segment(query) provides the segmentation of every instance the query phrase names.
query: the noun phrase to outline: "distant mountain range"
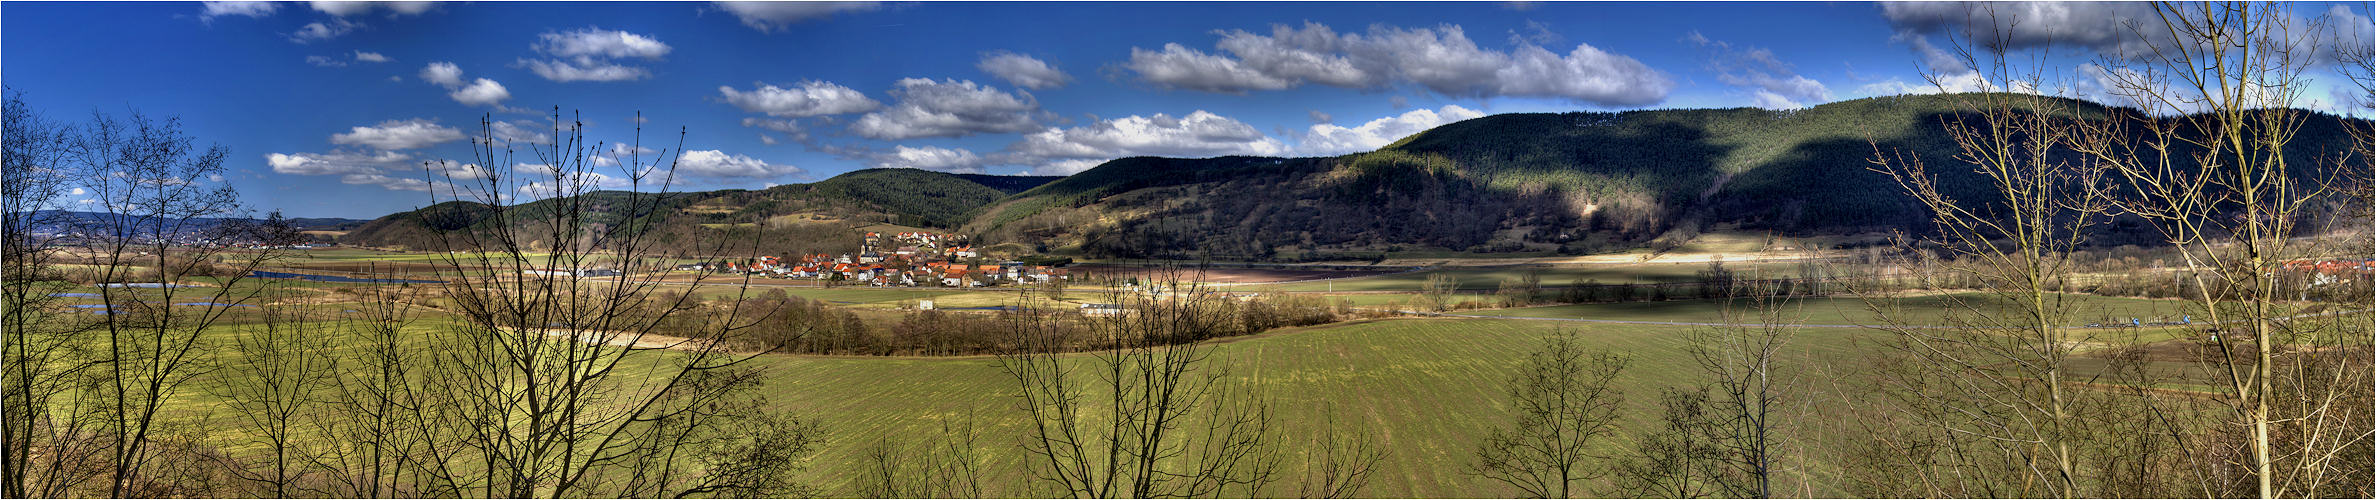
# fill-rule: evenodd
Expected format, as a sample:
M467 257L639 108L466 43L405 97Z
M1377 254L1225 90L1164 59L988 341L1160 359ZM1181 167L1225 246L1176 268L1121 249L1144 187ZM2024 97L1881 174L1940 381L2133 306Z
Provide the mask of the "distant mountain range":
M910 169L868 169L845 173L816 183L781 185L759 190L736 189L662 194L600 191L573 198L539 200L505 208L511 217L498 219L496 207L480 203L455 201L386 216L362 225L341 239L345 243L367 246L433 248L446 244L448 232L484 229L500 220L539 220L538 215L563 210L584 214L589 223L613 226L631 223L660 233L660 238L692 250L706 240L746 237L745 233L766 229L768 251L785 254L849 250L858 239L847 234L853 228L866 225L951 229L965 223L971 210L1062 177L956 174Z
M57 221L59 227L37 227L32 229L37 231L62 230L71 225L89 223L101 223L129 216L101 212L79 211L44 210L35 212L34 220ZM336 231L350 229L370 222L365 220L338 218L284 218L285 221L302 230ZM192 229L203 229L234 221L261 222L262 218L225 218L209 217L189 220Z
M532 215L565 203L607 224L646 223L670 237L698 241L762 227L822 235L869 223L969 233L996 250L1090 256L1291 260L1354 252L1433 250L1489 253L1617 251L1718 226L1799 235L1898 230L1923 232L1928 215L1885 176L1869 169L1876 150L1913 152L1930 161L1945 188L1960 199L1985 200L1988 185L1967 169L1948 168L1956 149L1941 125L1957 118L1953 96L1899 96L1838 102L1792 111L1734 108L1494 115L1443 125L1371 152L1324 158L1123 158L1068 177L989 176L899 169L864 169L814 183L764 189L659 194L593 193L580 200L543 200L507 208ZM493 206L450 203L377 219L351 232L344 241L364 245L421 247L442 231L466 230L492 221ZM2304 158L2344 149L2346 118L2313 113L2291 145ZM2101 118L2108 109L2078 102L2079 118ZM611 214L606 207L644 206L637 214Z

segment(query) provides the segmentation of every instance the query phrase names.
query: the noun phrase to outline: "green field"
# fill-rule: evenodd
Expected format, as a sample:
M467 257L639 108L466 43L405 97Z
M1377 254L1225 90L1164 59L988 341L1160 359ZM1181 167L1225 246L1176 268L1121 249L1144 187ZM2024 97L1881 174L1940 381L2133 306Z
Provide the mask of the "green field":
M1832 297L1800 299L1795 312L1800 324L1829 325L1879 324L1883 318L1872 309L1876 306L1895 311L1890 314L1916 324L1941 324L1953 300L1961 300L1985 306L1995 303L1982 293L1960 293L1871 300L1852 297ZM1721 322L1721 311L1729 301L1718 299L1560 305L1473 311L1453 311L1457 314L1488 316L1674 322ZM2072 294L2063 296L2073 300L2083 322L2096 322L2103 318L2139 318L2144 321L2177 320L2185 315L2185 301L2106 297ZM1747 307L1747 301L1734 301L1738 306Z
M1275 447L1290 467L1265 495L1292 495L1320 424L1333 419L1341 432L1366 432L1388 453L1362 495L1385 497L1500 497L1518 493L1467 472L1474 450L1488 430L1507 422L1509 407L1501 388L1525 354L1556 330L1577 331L1589 346L1628 355L1634 364L1619 380L1627 392L1627 428L1602 451L1624 453L1633 435L1653 427L1659 389L1698 382L1702 376L1685 350L1695 327L1505 319L1404 318L1360 321L1290 329L1213 343L1208 369L1228 369L1225 380L1271 399L1282 440ZM985 459L986 495L1041 497L1054 494L1029 481L1017 444L1025 431L1010 380L989 357L878 357L770 355L757 360L769 373L767 396L773 406L822 423L826 439L799 478L826 496L851 496L866 452L880 443L912 448L938 436L941 422L969 422L978 430L977 448ZM1886 334L1862 328L1807 328L1788 345L1785 369L1804 377L1825 378L1881 347L1869 342ZM1709 320L1721 306L1712 300L1541 307L1501 311L1548 316L1619 318L1644 321ZM1821 477L1832 467L1812 448L1798 468L1779 480L1789 490L1822 497L1842 494ZM218 397L207 387L236 372L218 371L204 375L183 391L171 420L207 419ZM1809 301L1810 322L1851 321L1862 302L1851 298ZM896 300L897 289L794 289L844 299ZM2144 308L2166 302L2088 297L2112 307ZM1794 438L1817 447L1840 439L1813 428ZM222 342L246 327L217 329ZM251 446L227 441L225 449L236 454ZM432 319L414 328L436 328L446 320ZM1584 490L1606 496L1605 484ZM952 291L945 298L982 293Z
M1573 329L1592 346L1629 355L1635 362L1622 378L1635 430L1651 425L1658 388L1696 379L1684 349L1686 328L1560 324L1556 322L1513 320L1386 319L1291 329L1215 344L1207 369L1228 368L1226 383L1242 384L1272 399L1287 470L1267 495L1291 495L1319 423L1334 418L1340 432L1367 431L1388 454L1362 494L1371 497L1498 497L1516 494L1464 471L1483 435L1509 417L1501 387L1521 358L1555 330ZM826 440L800 478L827 496L849 496L866 452L878 442L913 447L937 435L942 421L970 419L977 431L987 495L1044 497L1052 494L1027 481L1016 442L1023 438L1022 415L1012 399L1012 383L990 357L934 358L770 355L761 359L771 378L766 392L774 406L823 423ZM215 370L186 385L165 417L170 422L210 421L222 417L215 385L238 372ZM1795 355L1827 359L1848 355L1859 332L1809 330L1793 347ZM224 450L235 454L256 450L254 442L218 432ZM223 342L249 327L228 326L211 335ZM415 324L414 329L438 328L442 319ZM1609 446L1625 446L1623 437Z
M1651 415L1658 387L1696 378L1683 349L1687 328L1559 324L1547 321L1396 319L1312 327L1215 345L1214 362L1232 367L1232 378L1274 398L1288 436L1312 436L1318 423L1332 417L1344 428L1369 430L1390 453L1362 495L1386 497L1492 497L1516 494L1463 471L1484 433L1508 418L1500 387L1522 357L1558 328L1576 328L1591 345L1634 356L1634 365L1621 379L1637 419ZM847 491L862 452L874 443L937 435L940 420L973 418L994 464L986 477L1001 478L990 494L1001 496L1043 496L1051 493L1024 489L1015 440L1023 436L1008 379L989 358L903 359L832 357L787 357L772 360L774 400L800 413L825 420L831 435L804 478L830 494ZM1792 345L1798 356L1832 359L1849 353L1856 330L1810 330Z
M1529 274L1537 274L1543 287L1562 287L1587 281L1596 281L1602 284L1679 282L1697 280L1697 273L1709 269L1706 263L1631 263L1583 265L1468 267L1448 267L1432 270L1368 277L1292 283L1280 286L1282 290L1303 292L1324 291L1418 291L1426 285L1432 274L1451 276L1462 290L1495 290L1505 281L1517 282ZM1754 264L1737 263L1725 265L1726 269L1739 273L1765 272L1767 276L1782 277L1794 272L1797 264L1781 263Z
M1682 300L1461 311L1457 314L1514 318L1388 318L1290 329L1216 342L1207 369L1228 369L1226 381L1272 400L1281 440L1273 445L1288 466L1265 496L1293 495L1322 422L1335 421L1339 432L1367 432L1388 454L1361 495L1391 497L1501 497L1518 493L1467 471L1486 433L1510 418L1503 385L1525 355L1556 330L1577 331L1590 347L1626 354L1635 362L1619 381L1627 392L1627 428L1601 451L1623 454L1636 434L1655 426L1659 389L1699 382L1699 369L1684 349L1697 326L1593 323L1520 319L1525 317L1670 322L1722 322L1722 300ZM880 443L912 448L938 436L942 422L970 422L977 430L988 495L1037 497L1056 494L1029 480L1018 444L1026 423L1013 395L1012 382L989 357L878 357L769 355L757 361L769 371L768 398L773 406L822 423L826 439L799 478L825 496L853 496L865 454ZM1010 290L843 287L751 288L704 284L703 292L762 294L772 290L864 311L871 321L896 321L902 314L889 309L929 298L943 309L1013 304L1021 296ZM1785 368L1813 380L1856 369L1886 333L1866 328L1805 328L1789 345ZM1545 269L1543 283L1555 286L1576 279L1667 281L1689 278L1706 264L1623 264ZM2071 295L2094 317L2174 319L2183 312L2181 302ZM1813 325L1855 325L1877 321L1864 299L1835 297L1802 300L1800 322ZM237 371L214 371L184 389L170 419L185 422L218 419L216 384ZM1823 497L1844 494L1823 476L1836 465L1811 450L1782 481L1780 490ZM1896 302L1909 322L1943 322L1950 295L1913 294ZM1340 292L1355 286L1414 290L1426 281L1424 272L1336 281ZM1451 268L1465 282L1491 287L1524 274L1527 268ZM1395 306L1418 298L1413 293L1310 295L1366 307ZM2097 332L2097 342L2161 340L2184 334L2175 328ZM330 284L275 280L290 287L268 291L268 299L317 295ZM239 313L215 333L218 347L248 327ZM370 261L400 255L340 250L326 258ZM1813 447L1844 440L1811 427L1801 439ZM225 435L224 450L241 454L254 445ZM1095 292L1080 286L1066 295L1071 301L1094 300ZM2081 376L2099 367L2082 359L2072 368ZM1240 290L1265 293L1325 283ZM436 318L414 326L434 329L449 319ZM1460 300L1493 300L1493 295L1470 293ZM330 313L343 304L308 305ZM2191 368L2183 363L2163 363L2171 371ZM1597 484L1587 494L1615 494ZM1864 394L1833 393L1823 397L1857 398ZM265 280L246 280L240 287L264 286Z

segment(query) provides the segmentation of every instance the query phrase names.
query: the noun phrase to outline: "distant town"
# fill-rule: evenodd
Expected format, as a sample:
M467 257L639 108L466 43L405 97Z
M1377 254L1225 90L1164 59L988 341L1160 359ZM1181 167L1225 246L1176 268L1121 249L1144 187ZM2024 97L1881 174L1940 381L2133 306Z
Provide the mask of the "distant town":
M1070 280L1070 272L1059 265L1030 265L1020 261L992 261L985 259L960 236L928 232L866 232L860 253L854 254L810 254L787 259L767 255L745 260L726 260L679 265L678 271L699 271L793 279L813 279L881 287L983 287L1009 285L1027 285Z

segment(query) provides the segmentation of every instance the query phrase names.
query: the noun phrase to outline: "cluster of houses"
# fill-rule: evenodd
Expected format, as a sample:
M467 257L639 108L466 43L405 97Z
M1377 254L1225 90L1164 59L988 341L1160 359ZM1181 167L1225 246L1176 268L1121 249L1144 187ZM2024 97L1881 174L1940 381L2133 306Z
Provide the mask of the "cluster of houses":
M979 254L960 237L927 232L904 232L889 234L878 232L867 232L857 258L860 263L872 263L897 258L904 258L908 260L949 260L978 258Z
M2352 260L2296 260L2287 262L2283 265L2287 270L2301 272L2315 272L2323 274L2361 274L2376 272L2376 260L2354 259Z
M2376 273L2376 260L2359 259L2339 260L2304 260L2286 261L2284 270L2311 275L2311 285L2320 286L2338 283L2355 278L2363 278Z
M246 243L232 245L237 248L256 250L306 250L330 248L335 247L335 244L323 243L272 245L258 243Z
M791 259L763 256L753 260L704 263L679 266L680 270L709 271L792 279L833 280L872 286L901 287L923 286L972 287L1031 284L1070 280L1069 270L1046 265L1026 265L1021 262L985 262L974 250L957 239L935 233L911 232L888 235L870 231L860 254L810 254Z

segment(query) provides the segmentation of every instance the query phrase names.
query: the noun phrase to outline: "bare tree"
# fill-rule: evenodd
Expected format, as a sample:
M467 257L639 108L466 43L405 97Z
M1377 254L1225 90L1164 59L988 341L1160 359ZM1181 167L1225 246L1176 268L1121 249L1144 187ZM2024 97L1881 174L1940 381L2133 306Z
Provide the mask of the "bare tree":
M65 125L47 120L28 107L21 94L11 91L4 102L5 128L0 134L4 147L4 165L0 165L0 302L4 302L0 323L7 331L0 350L0 437L0 495L15 498L64 496L67 489L83 481L95 453L88 446L91 421L60 417L52 409L70 391L82 371L90 366L86 330L90 321L61 306L73 286L57 266L69 249L74 219L64 211L77 181L68 162L70 131Z
M1428 273L1427 280L1421 290L1422 296L1427 300L1427 304L1430 310L1440 312L1454 307L1454 296L1460 286L1457 278L1440 272Z
M820 436L817 425L780 414L758 397L764 379L745 362L797 339L773 339L754 350L744 333L768 312L744 310L735 299L721 315L673 322L714 278L700 270L685 293L660 293L658 276L668 272L656 232L673 199L675 156L633 144L587 143L581 125L553 113L552 144L526 145L525 162L514 145L495 139L488 120L473 143L474 162L432 162L445 201L485 204L477 223L444 234L442 302L458 316L458 324L432 332L428 370L440 379L427 405L441 409L420 426L437 431L422 444L421 481L446 490L414 493L500 497L764 495L798 492L798 485L785 482ZM747 292L747 281L727 285L735 298ZM720 242L700 255L722 255L731 248Z
M70 151L80 170L81 184L99 215L81 224L102 313L96 328L95 386L84 389L102 401L78 418L92 418L105 437L110 497L163 495L178 490L143 473L159 457L150 446L161 430L159 418L191 379L207 370L206 338L226 316L252 303L262 289L243 285L250 271L274 255L270 252L225 253L234 235L222 234L211 219L238 213L237 192L219 181L227 151L219 146L200 150L173 119L158 121L136 114L126 121L97 113L75 138Z
M2335 418L2336 401L2351 398L2368 384L2326 377L2345 374L2313 368L2350 354L2335 348L2360 337L2322 321L2300 320L2299 287L2281 278L2280 264L2326 252L2307 216L2326 194L2320 166L2292 144L2311 114L2294 108L2309 84L2307 70L2317 63L2326 21L2299 18L2279 3L2155 3L2156 18L2133 22L2130 31L2145 43L2140 53L2106 59L2113 93L2135 109L2096 123L2078 149L2111 166L2125 182L2120 208L2151 223L2180 255L2196 311L2215 327L2209 338L2236 427L2248 430L2234 459L2212 457L2241 469L2253 481L2250 493L2263 497L2332 495L2336 476L2365 472L2364 464L2342 465L2337 450L2366 445L2370 431L2367 423ZM2293 449L2279 449L2291 436L2317 436ZM2358 48L2339 48L2347 59Z
M223 368L236 375L214 389L237 426L262 451L256 465L230 468L236 477L259 485L261 494L275 499L297 496L298 482L310 473L309 441L316 439L307 417L322 403L323 393L331 387L337 369L332 346L336 325L329 325L282 305L265 308L260 328L234 339L231 346L231 358Z
M1805 316L1796 297L1768 282L1754 282L1737 286L1723 313L1725 326L1696 330L1686 349L1702 371L1710 377L1708 407L1714 435L1713 443L1720 451L1726 476L1716 483L1726 488L1723 496L1772 498L1775 461L1783 442L1784 406L1788 400L1794 380L1783 373L1783 353Z
M1316 450L1317 456L1308 456L1305 460L1305 476L1295 496L1299 498L1353 498L1359 494L1385 457L1386 451L1378 442L1375 435L1363 430L1343 431L1333 413L1323 421L1323 426L1307 449Z
M2073 270L2070 253L2080 247L2107 210L2103 165L2071 153L2070 144L2079 133L2080 102L2041 93L2059 87L2042 74L2046 54L2022 64L2007 53L2016 19L2000 19L1990 7L1987 21L1998 28L1974 43L1953 43L1964 73L1937 67L1929 78L1942 92L1974 82L2029 91L1965 93L1948 98L1957 107L1940 122L1957 148L1950 171L1933 171L1927 160L1907 151L1884 152L1876 142L1874 165L1931 212L1936 234L1928 243L1949 253L1949 269L1978 282L1980 297L1945 296L1951 315L1946 329L1878 307L1894 348L1908 357L1917 372L1893 389L1908 410L1924 413L1913 420L1938 425L1972 452L1955 455L1952 467L2015 475L2001 479L2038 486L2046 496L2083 496L2080 430L2085 424L2071 372L2073 351L2091 341L2088 331L2075 328L2082 303L2057 291ZM1953 175L1985 183L1982 199L1962 199L1940 179Z
M979 450L978 436L970 416L957 421L944 417L940 422L939 434L934 439L904 447L895 438L882 441L867 449L865 460L858 464L855 497L870 498L980 498L986 496L981 479L984 465Z
M425 425L438 419L429 415L441 410L430 406L420 390L437 387L438 380L422 380L426 355L418 332L411 329L417 318L414 310L419 290L412 284L375 285L361 290L352 310L337 327L355 341L332 361L338 367L331 375L320 410L312 413L313 427L323 441L309 457L311 466L323 472L323 488L306 490L307 494L328 497L384 498L445 489L406 483L424 476L407 473L429 458L422 456L433 439ZM366 274L378 275L375 265Z
M1076 330L1044 311L1028 308L1008 316L1013 339L997 363L1017 384L1019 405L1030 421L1023 441L1028 470L1065 496L1082 498L1252 496L1276 479L1279 459L1269 451L1276 439L1269 402L1227 380L1225 369L1213 367L1212 352L1200 342L1226 331L1228 319L1220 313L1219 295L1174 271L1142 288L1108 287L1107 300L1120 308L1080 319ZM1061 354L1078 346L1097 350L1076 356Z
M1532 498L1572 498L1575 483L1600 477L1606 472L1590 463L1607 458L1597 447L1619 430L1623 391L1612 383L1631 361L1614 353L1588 351L1574 332L1560 331L1550 336L1542 347L1531 353L1507 386L1515 414L1512 424L1492 432L1477 452L1476 474L1512 486Z
M1647 498L1703 498L1731 489L1724 476L1724 451L1714 442L1720 432L1710 412L1709 391L1704 387L1662 388L1660 426L1637 440L1634 453L1620 460L1614 470L1618 488L1628 496Z
M2352 255L2368 255L2376 259L2376 122L2362 120L2346 124L2353 143L2352 156L2341 162L2343 176L2353 180L2351 192L2358 201L2358 209L2352 214L2367 221L2370 238L2354 238L2363 248L2348 248ZM2344 28L2350 36L2341 38L2334 48L2334 53L2343 74L2356 91L2348 104L2355 114L2364 113L2376 114L2376 41L2362 37L2372 32ZM2376 308L2376 296L2370 296L2366 301L2353 304L2362 309ZM2367 344L2371 352L2376 352L2376 324L2372 324L2370 337ZM2367 367L2366 376L2376 380L2376 362L2362 364ZM2368 446L2371 455L2376 455L2376 440L2371 440Z

